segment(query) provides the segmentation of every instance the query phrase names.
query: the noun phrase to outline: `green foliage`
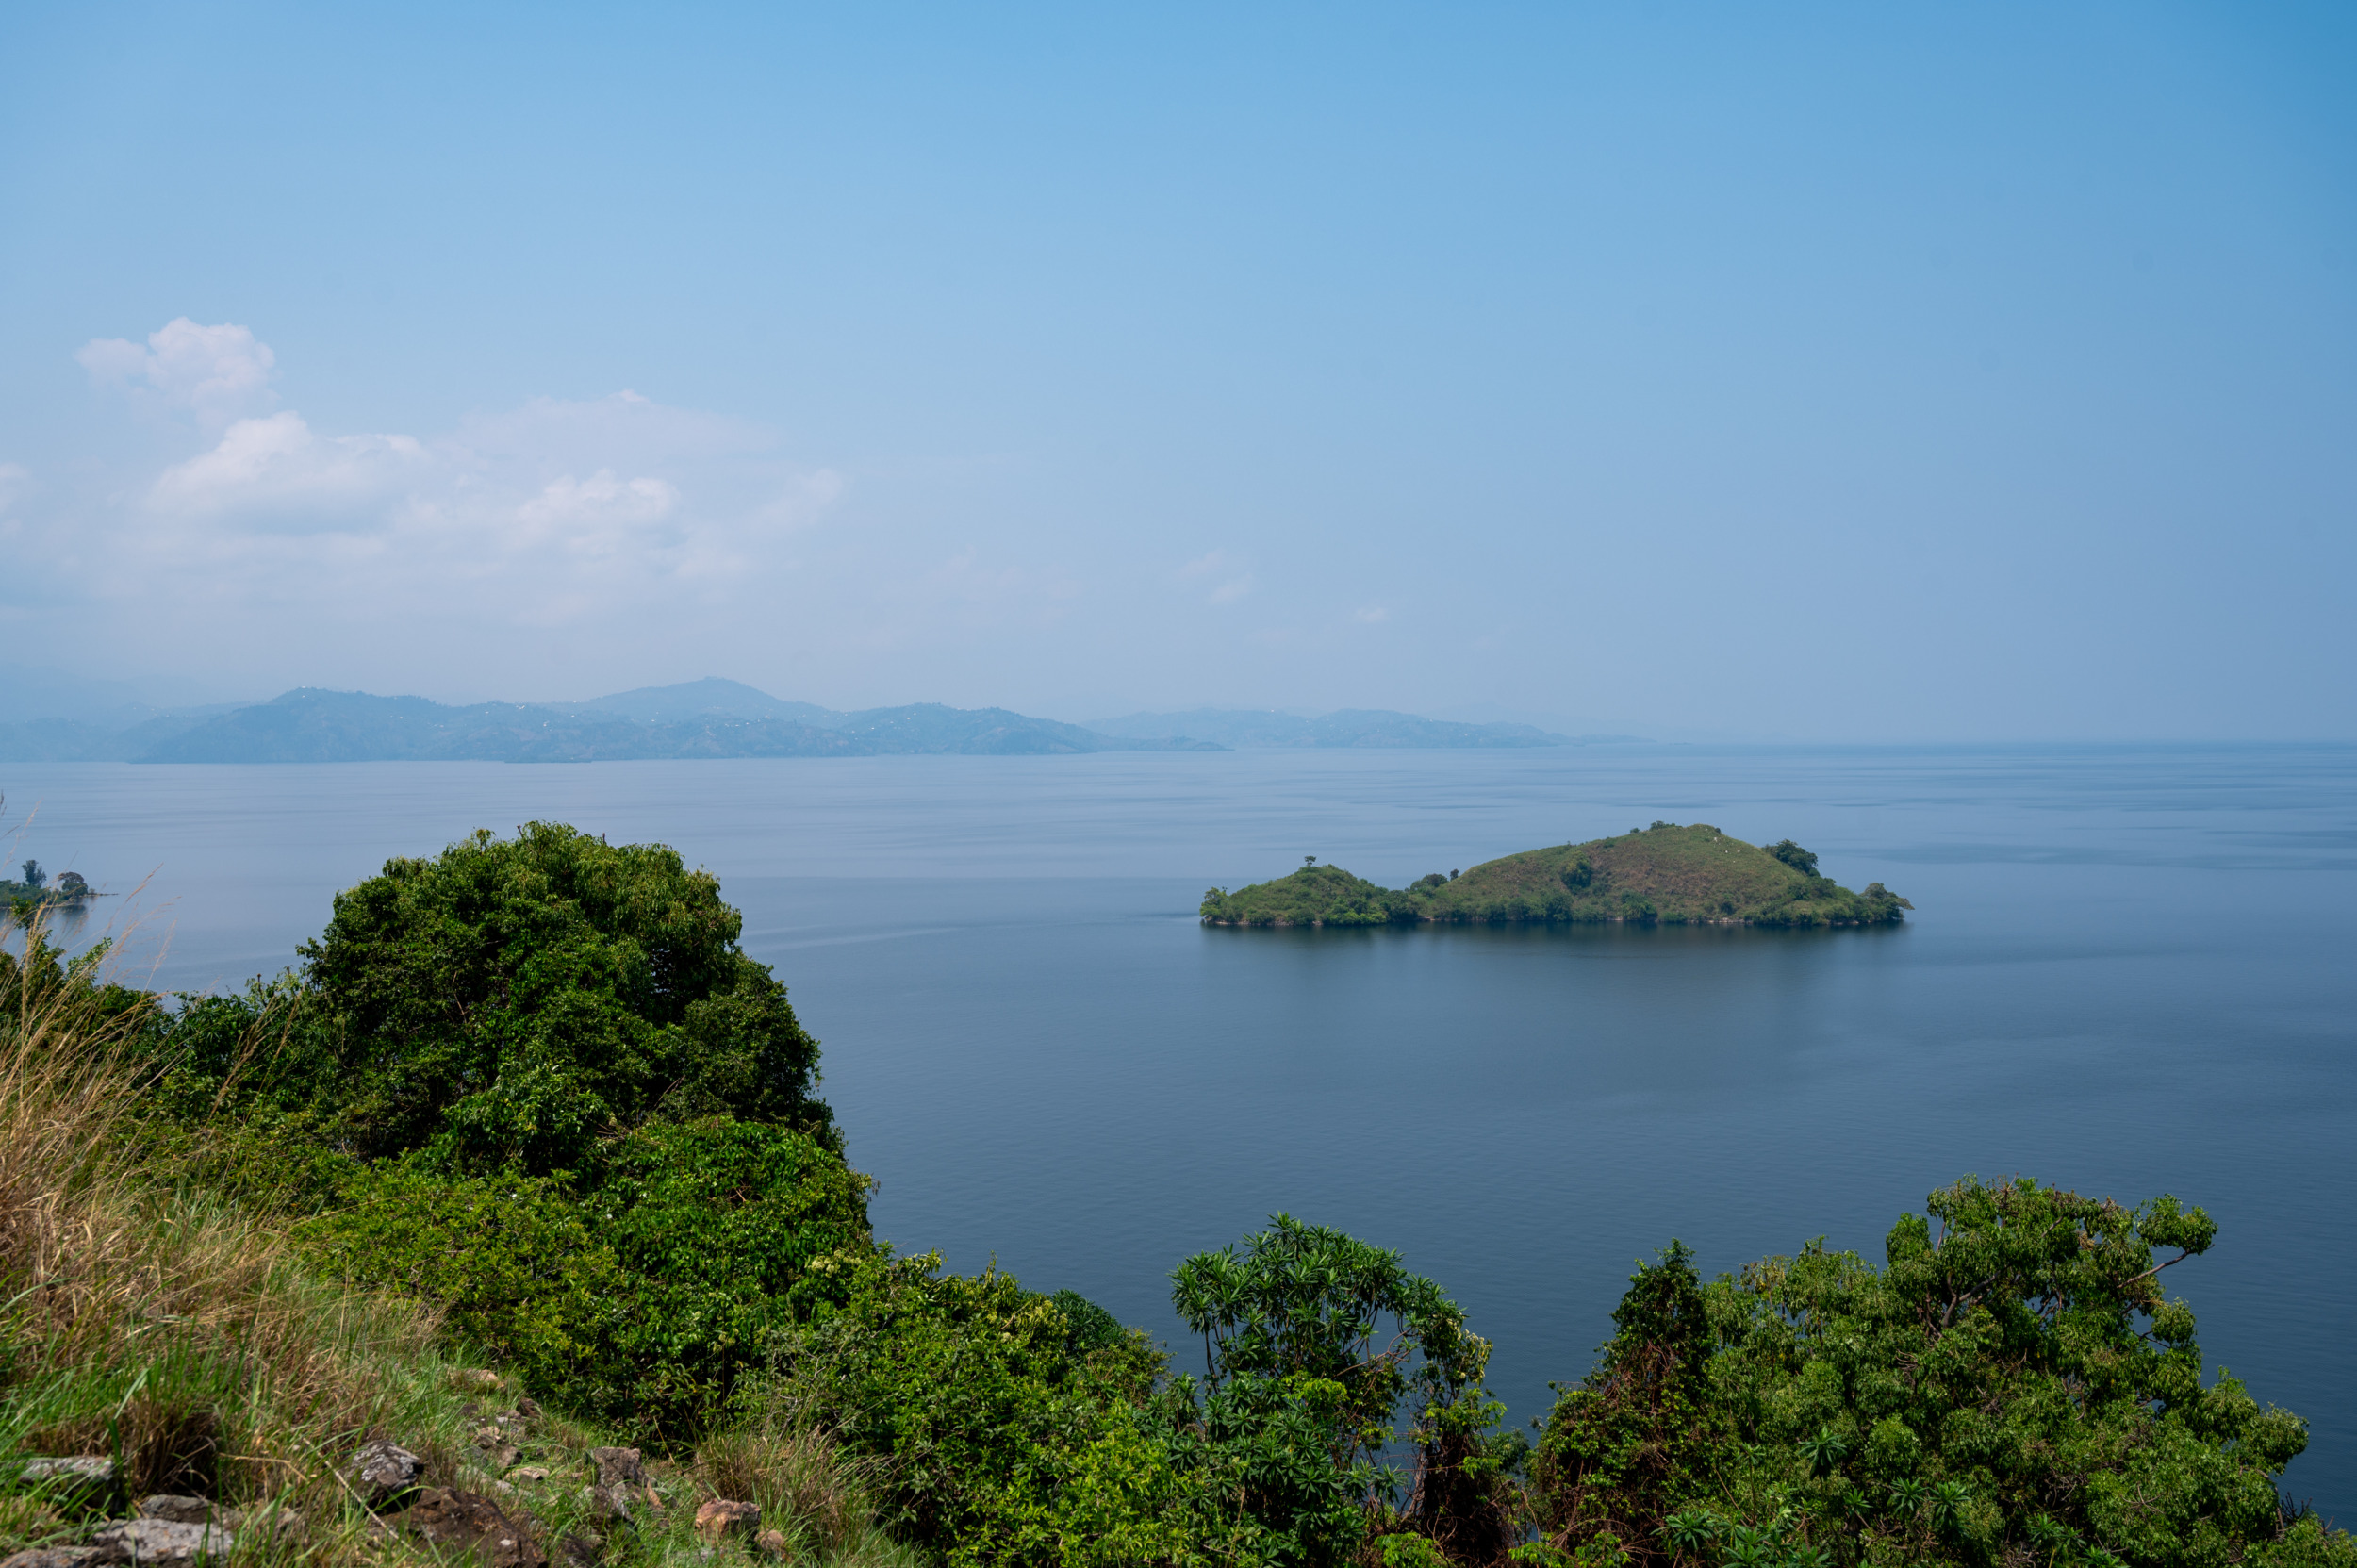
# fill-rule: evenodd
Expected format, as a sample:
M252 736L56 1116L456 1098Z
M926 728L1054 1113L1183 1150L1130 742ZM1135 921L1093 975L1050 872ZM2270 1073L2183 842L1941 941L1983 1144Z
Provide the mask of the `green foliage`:
M809 1098L817 1054L767 970L736 949L742 917L720 900L716 878L685 869L677 852L659 846L613 846L558 824L530 823L505 842L483 831L433 860L394 859L380 875L338 896L326 933L303 949L307 994L322 1016L299 1037L338 1085L338 1138L367 1156L426 1150L452 1169L519 1169L538 1175L578 1167L600 1134L662 1115L690 1117L720 1113L832 1134L825 1106Z
M1029 1292L995 1269L970 1278L941 1273L936 1254L897 1260L882 1250L858 1249L817 1261L835 1298L805 1326L783 1332L773 1343L775 1373L745 1400L754 1419L782 1409L820 1422L852 1451L885 1460L886 1499L898 1527L952 1564L1115 1564L1188 1559L1189 1485L1156 1435L1146 1408L1162 1361L1137 1331L1105 1339L1096 1322L1078 1323L1057 1300Z
M1562 1546L1609 1527L1633 1556L1735 1565L2001 1563L2186 1568L2293 1561L2357 1565L2349 1538L2287 1525L2274 1481L2307 1439L2297 1416L2258 1406L2230 1376L2204 1387L2190 1310L2160 1292L2159 1272L2209 1247L2216 1226L2166 1196L2134 1210L2022 1181L1993 1184L1970 1180L1932 1196L1926 1216L1904 1215L1889 1235L1885 1269L1815 1245L1697 1291L1677 1249L1637 1278L1598 1376L1558 1403L1542 1444L1542 1505ZM1673 1368L1617 1404L1610 1398L1617 1380L1646 1365ZM1690 1370L1707 1344L1707 1393Z
M1405 1404L1418 1458L1415 1525L1472 1547L1483 1561L1504 1540L1502 1516L1488 1506L1491 1474L1463 1472L1497 1410L1478 1387L1491 1346L1466 1329L1462 1312L1431 1280L1406 1273L1398 1255L1280 1213L1241 1247L1195 1255L1174 1273L1173 1306L1205 1344L1205 1378L1175 1379L1165 1399L1173 1457L1182 1472L1200 1480L1211 1509L1196 1528L1256 1560L1292 1564L1342 1561L1366 1531L1368 1502L1396 1500L1402 1483L1380 1460L1398 1436L1395 1421ZM1387 1343L1376 1344L1386 1318L1393 1328Z
M297 1227L297 1239L332 1272L349 1281L442 1304L454 1329L573 1408L650 1433L693 1433L732 1396L742 1376L762 1366L773 1337L806 1315L832 1289L812 1268L819 1260L865 1246L867 1179L847 1169L833 1151L796 1130L717 1118L694 1124L648 1126L621 1139L604 1164L602 1182L584 1195L555 1177L457 1177L407 1161L359 1168L341 1183L331 1208Z
M1228 893L1213 888L1205 897L1200 915L1208 924L1266 926L1352 926L1426 922L1461 924L1722 922L1783 927L1881 925L1900 922L1911 905L1875 883L1858 895L1815 874L1816 858L1787 840L1769 850L1734 839L1703 823L1685 827L1659 822L1622 837L1527 851L1489 862L1463 873L1429 874L1401 891L1387 890L1333 867L1306 867L1292 876Z
M20 950L12 953L0 947L0 1043L12 1042L37 1020L42 1028L113 1046L152 1033L161 1026L162 1012L153 996L102 980L112 943L101 940L72 960L47 939L46 916L42 908L28 900L20 901L12 916L22 937Z
M1707 1539L1696 1517L1676 1512L1684 1500L1704 1491L1728 1458L1728 1431L1710 1382L1714 1336L1689 1250L1674 1240L1654 1263L1640 1265L1614 1315L1616 1331L1596 1369L1577 1387L1560 1391L1537 1452L1534 1471L1542 1524L1550 1544L1564 1552L1621 1551L1625 1543L1649 1559L1656 1542L1689 1557Z
M1412 923L1421 917L1417 895L1431 879L1402 894L1385 889L1332 866L1307 865L1285 878L1249 887L1232 895L1216 888L1207 891L1200 912L1205 923L1247 926L1378 926L1394 923Z
M530 824L506 842L481 832L433 860L401 860L340 897L322 939L304 947L305 971L234 996L193 999L147 1039L149 1135L158 1154L190 1176L295 1210L300 1241L341 1279L432 1301L458 1332L524 1371L547 1396L648 1435L692 1436L764 1362L774 1336L816 1310L815 1261L867 1245L866 1180L847 1168L828 1109L811 1096L817 1053L773 977L736 949L740 922L713 880L662 847L615 847L560 825Z

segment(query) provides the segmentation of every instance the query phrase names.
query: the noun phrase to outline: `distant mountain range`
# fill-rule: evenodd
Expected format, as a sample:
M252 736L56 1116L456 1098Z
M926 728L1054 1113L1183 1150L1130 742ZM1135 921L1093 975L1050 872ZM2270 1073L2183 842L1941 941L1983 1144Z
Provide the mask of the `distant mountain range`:
M641 688L582 702L440 704L425 699L299 688L267 702L160 711L133 703L78 719L45 718L0 725L0 761L96 761L243 763L445 760L553 762L639 759L936 754L1030 755L1146 751L1216 751L1237 747L1353 747L1431 748L1552 746L1576 743L1525 725L1449 723L1376 710L1345 711L1318 718L1208 709L1175 715L1134 715L1082 727L997 709L964 710L931 703L847 712L777 699L739 682L711 678L668 686Z

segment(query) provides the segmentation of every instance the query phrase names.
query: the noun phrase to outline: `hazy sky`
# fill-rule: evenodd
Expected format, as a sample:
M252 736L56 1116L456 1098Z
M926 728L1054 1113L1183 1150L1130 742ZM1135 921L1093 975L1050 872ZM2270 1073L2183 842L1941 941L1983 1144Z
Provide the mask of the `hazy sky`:
M1803 738L2357 735L2357 7L2286 4L1283 6L459 6L14 5L0 12L0 621L17 656L100 675L176 674L236 697L307 683L448 697L569 697L717 673L833 706L933 700L1083 718L1144 706L1375 706Z

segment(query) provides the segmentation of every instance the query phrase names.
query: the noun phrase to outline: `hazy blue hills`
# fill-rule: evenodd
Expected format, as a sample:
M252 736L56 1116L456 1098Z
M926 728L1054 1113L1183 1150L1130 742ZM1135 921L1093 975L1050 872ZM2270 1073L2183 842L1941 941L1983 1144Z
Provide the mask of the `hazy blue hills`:
M1140 739L1181 734L1217 742L1229 748L1438 749L1553 747L1634 738L1626 736L1564 736L1525 724L1450 722L1386 710L1342 710L1312 718L1278 712L1205 708L1176 713L1144 713L1090 721L1089 728L1102 734Z
M1179 713L1138 714L1080 726L994 708L967 710L931 702L848 712L780 699L741 683L715 677L663 686L638 688L584 701L443 704L422 698L299 688L265 702L162 709L132 701L0 723L0 761L95 761L248 763L438 760L547 762L648 759L935 754L1046 755L1129 751L1220 751L1231 748L1360 748L1429 749L1551 747L1628 737L1564 736L1525 724L1450 722L1383 710L1344 710L1317 717L1208 708Z
M0 723L0 761L128 761L141 758L160 744L200 724L212 713L229 711L226 706L161 714L149 710L118 711L91 719L43 718L14 723Z
M734 682L711 681L632 692L584 703L487 703L450 706L420 698L302 688L268 701L201 718L133 750L124 735L109 736L79 756L162 763L292 763L452 760L535 762L943 753L1031 755L1123 751L1222 750L1209 741L1114 737L1000 709L963 710L932 703L847 713L780 701ZM804 710L820 719L812 723L788 716Z
M782 720L822 728L837 728L853 716L807 702L779 700L742 683L708 676L700 680L664 686L638 688L576 703L549 703L542 706L571 712L611 714L650 722L675 722L722 717L750 720Z

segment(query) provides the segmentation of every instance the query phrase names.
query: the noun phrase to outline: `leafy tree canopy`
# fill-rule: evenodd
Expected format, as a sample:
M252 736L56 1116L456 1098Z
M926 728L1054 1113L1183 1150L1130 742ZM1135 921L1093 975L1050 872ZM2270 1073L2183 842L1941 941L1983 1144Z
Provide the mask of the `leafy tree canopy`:
M1368 1528L1368 1507L1400 1501L1399 1480L1379 1461L1399 1435L1394 1423L1404 1402L1409 1407L1417 1461L1409 1523L1425 1532L1463 1538L1474 1560L1489 1560L1507 1537L1486 1477L1462 1474L1499 1409L1479 1387L1491 1346L1467 1329L1462 1311L1431 1280L1406 1272L1397 1254L1280 1213L1241 1246L1191 1256L1174 1274L1173 1306L1205 1345L1205 1378L1174 1379L1163 1403L1166 1429L1178 1468L1205 1481L1210 1509L1197 1528L1249 1560L1312 1563L1339 1560Z
M1904 1215L1888 1236L1886 1267L1816 1245L1701 1288L1680 1248L1636 1276L1599 1369L1558 1402L1541 1446L1541 1494L1552 1543L1563 1550L1736 1565L2052 1563L2059 1568L2221 1568L2230 1563L2357 1563L2357 1549L2283 1509L2274 1480L2307 1442L2299 1417L2256 1404L2230 1376L2204 1386L2190 1309L2162 1293L2161 1271L2208 1249L2217 1229L2208 1216L2166 1196L2134 1209L2023 1181L1967 1180L1931 1196L1927 1215Z
M252 1084L263 1098L296 1114L330 1104L323 1133L361 1158L419 1153L441 1168L544 1174L581 1168L601 1136L660 1119L682 1121L716 1114L794 1127L834 1144L831 1114L812 1094L818 1052L769 970L738 949L741 916L720 900L717 881L663 846L616 846L562 825L532 822L507 841L482 831L433 859L393 859L381 874L339 895L323 936L304 946L301 988L191 1002L176 1033L188 1074L222 1085L248 1070L257 1024L275 1002L284 1016L260 1028L281 1043Z

